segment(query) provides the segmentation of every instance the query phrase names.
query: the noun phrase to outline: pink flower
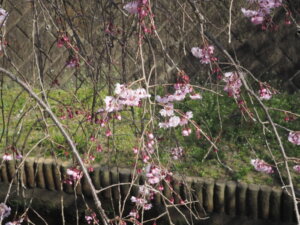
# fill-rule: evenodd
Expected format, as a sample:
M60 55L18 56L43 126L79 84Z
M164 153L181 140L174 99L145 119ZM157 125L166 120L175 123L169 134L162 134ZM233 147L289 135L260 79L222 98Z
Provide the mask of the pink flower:
M13 156L10 154L7 153L3 155L3 160L5 161L9 161L13 159Z
M177 127L180 123L180 118L177 116L172 116L169 121L169 127Z
M124 84L122 85L118 83L116 83L116 86L114 92L116 93L114 94L121 95L121 93L125 91L126 89L125 85Z
M264 100L268 100L271 99L272 95L272 92L267 88L261 88L259 91L260 99Z
M105 133L106 137L108 137L112 136L112 131L109 129L107 129Z
M256 25L261 24L264 22L264 17L260 16L255 16L251 18L251 22Z
M19 160L21 160L23 158L22 154L18 153L16 155L16 159Z
M224 74L224 78L223 79L226 83L225 88L224 86L224 91L228 92L228 95L235 98L238 98L240 95L241 90L240 89L242 85L242 83L240 79L239 74L236 72L228 72Z
M193 116L193 112L192 111L188 111L187 113L186 111L185 117L189 119L191 119Z
M149 196L150 194L150 188L145 185L141 185L143 186L139 186L139 194L141 194L143 196Z
M134 1L127 3L123 8L129 13L134 14L138 14L139 10L138 12L139 4L140 4L139 1Z
M181 116L180 125L181 126L187 125L189 121L187 121L193 117L193 113L190 111L189 111L187 112L186 113L182 118Z
M152 204L147 202L147 200L143 198L138 198L134 196L132 196L131 199L132 202L136 203L136 205L145 209L146 210L148 210L152 208Z
M168 97L162 97L158 95L155 97L155 100L159 103L165 104L169 102L169 101Z
M258 0L260 1L251 0L252 3L257 1L259 8L258 10L248 10L244 8L241 9L241 10L245 17L251 18L251 22L256 25L264 23L265 19L270 15L272 9L276 8L282 5L282 0Z
M136 154L138 153L139 149L136 147L133 148L133 153Z
M69 59L66 63L66 67L71 68L79 67L80 66L79 62L79 58L77 57L73 57Z
M160 182L160 181L166 177L166 173L162 170L155 166L148 166L146 169L146 175L148 183L152 184L156 184Z
M0 8L0 27L7 25L6 24L6 23L8 16L8 12L2 8Z
M129 216L133 217L138 219L139 217L139 215L137 211L135 210L131 210L129 214Z
M168 122L161 122L158 124L160 128L166 129L170 127L169 126Z
M153 133L149 133L148 136L149 139L153 140L154 138L154 137Z
M297 172L300 173L300 165L296 165L292 168Z
M106 96L104 100L106 105L105 111L106 110L107 112L111 112L121 110L123 106L119 103L118 99L115 98L111 96Z
M99 144L98 144L96 148L97 153L98 152L102 152L103 150L102 146Z
M206 64L211 63L209 62L216 60L212 56L214 52L214 46L210 45L212 46L206 46L202 48L197 47L193 47L191 50L192 54L197 58L199 58L201 63Z
M202 96L200 94L196 93L197 94L190 94L190 98L193 100L202 99Z
M116 113L115 118L120 121L121 119L122 121L122 117L121 114L117 114Z
M292 131L294 132L290 132L288 138L289 141L294 144L299 145L300 145L300 131Z
M173 116L174 114L174 105L171 103L169 103L165 105L163 110L162 108L159 112L163 117L169 116Z
M80 179L81 179L82 175L81 171L75 168L70 168L72 169L67 169L66 174L72 179L69 181L73 182L71 181L76 181Z
M252 10L248 10L244 8L241 9L241 10L245 17L253 17L258 15L258 11Z
M6 205L7 204L1 203L0 206L0 221L3 221L1 220L9 216L11 212L11 208Z
M182 130L182 135L185 136L189 136L190 135L192 131L191 128L186 128Z
M272 167L273 166L271 166L264 161L259 159L253 159L252 158L251 163L257 171L262 172L269 174L274 173L274 171Z
M183 156L183 148L181 147L177 147L172 149L171 150L171 154L173 159L176 160L177 160Z

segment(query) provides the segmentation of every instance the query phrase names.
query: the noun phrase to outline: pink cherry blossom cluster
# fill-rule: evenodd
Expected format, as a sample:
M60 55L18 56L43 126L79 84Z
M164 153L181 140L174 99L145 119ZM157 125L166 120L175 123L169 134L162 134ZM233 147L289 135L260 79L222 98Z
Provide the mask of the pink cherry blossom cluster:
M162 117L166 117L164 122L161 122L158 124L160 128L166 129L170 128L174 128L178 126L186 126L191 118L193 117L193 113L190 111L187 112L183 115L179 116L175 115L174 110L174 106L173 102L176 101L181 101L185 99L187 94L189 94L191 99L195 100L198 99L202 99L202 96L199 94L194 92L193 88L189 83L189 78L184 72L180 72L178 82L174 84L174 88L175 90L174 94L169 94L165 96L162 97L158 95L156 96L155 100L163 106L163 108L159 112ZM192 131L190 128L186 127L182 129L182 135L184 136L188 136L190 135Z
M57 46L58 48L62 48L64 46L72 51L71 52L71 53L68 60L66 62L66 67L69 68L76 68L80 66L80 61L78 53L79 49L78 47L73 44L73 46L71 42L71 41L67 35L67 34L60 33L57 42Z
M296 145L300 145L300 131L293 131L289 133L288 140L292 143Z
M57 41L57 46L58 48L62 48L64 46L68 48L71 48L71 42L69 38L66 34L60 34Z
M7 153L7 152L2 156L4 157L2 157L4 161L9 161L14 159L14 155L16 160L20 160L24 157L23 156L14 146L9 146L7 149L11 150L12 153Z
M275 173L274 172L273 167L268 164L263 160L257 159L253 159L252 158L251 163L257 171L262 172L269 174Z
M11 214L11 208L6 205L5 203L1 203L0 206L0 220L2 220L7 217Z
M172 173L158 167L159 166L152 165L148 165L145 169L146 174L147 182L152 185L157 184L162 180L166 178L168 176L172 176Z
M293 167L294 171L296 171L298 173L300 173L300 165L296 165Z
M272 94L271 90L266 87L261 87L259 91L260 100L261 99L263 100L267 100L271 99L273 92Z
M75 168L70 168L69 170L68 168L66 172L67 176L64 181L64 183L71 184L71 185L75 182L76 182L82 178L82 173L79 169Z
M148 0L136 0L138 1L133 1L128 3L123 7L128 13L135 14L141 14L142 17L143 15L143 17L147 15L147 12L146 11L142 11L144 6L148 3Z
M21 219L10 222L5 223L5 225L21 225L23 223L24 219L22 217Z
M98 221L97 216L95 212L92 211L88 213L89 214L85 216L85 220L87 221L88 224L94 223L92 224L99 224L99 219Z
M217 58L215 57L213 57L214 50L214 46L210 45L211 46L204 46L203 48L195 47L192 48L191 51L194 57L199 58L201 63L204 64L208 64L217 60Z
M256 4L258 7L258 9L256 10L251 10L243 8L241 9L244 16L250 18L252 23L256 25L265 23L268 19L273 9L280 7L282 4L282 0L251 0L251 2Z
M80 64L79 56L77 55L73 56L72 56L67 60L66 65L67 68L76 68L80 66L79 62Z
M226 72L224 75L223 81L227 82L226 83L225 88L224 86L224 91L227 92L230 97L239 98L241 90L242 82L240 78L238 73L236 72Z
M131 199L132 202L136 204L137 207L140 207L144 209L145 210L150 210L152 208L152 204L148 202L145 198L132 196Z
M176 160L180 159L183 155L183 148L181 147L174 147L176 148L172 148L171 151L171 155L174 160Z
M182 116L181 117L177 116L171 116L168 120L164 122L160 122L159 125L160 128L164 128L165 129L170 128L174 128L178 126L183 126L188 124L189 118L190 120L193 116L193 113L190 111L188 111ZM187 128L184 128L183 130L183 134L184 136L188 136L191 132L191 129ZM187 132L187 135L185 135L185 132Z
M140 187L139 185L139 190L138 197L132 196L131 199L132 202L135 202L137 207L141 207L146 210L148 210L152 208L152 204L148 202L150 201L148 200L152 200L154 197L154 192L152 191L150 186L142 185ZM138 215L139 214L135 215L138 216Z
M149 98L151 95L147 93L147 91L143 88L139 88L135 90L130 89L123 85L117 83L116 85L115 92L116 97L110 96L106 96L105 100L104 100L106 105L105 110L107 112L112 112L122 110L124 106L140 106L141 104L141 100L147 98Z
M148 133L146 138L146 145L143 150L142 153L142 159L144 163L147 163L150 158L150 155L154 153L155 149L155 145L156 141L155 136L154 137L153 133Z
M140 24L144 32L145 33L149 33L151 34L155 29L155 28L151 23L149 27L146 26L145 18L149 15L152 19L154 16L151 12L149 2L148 0L135 0L137 1L132 1L126 4L125 4L123 8L129 13L132 14L136 14L138 15Z
M0 27L5 26L8 18L8 14L9 15L7 11L2 8L0 8Z

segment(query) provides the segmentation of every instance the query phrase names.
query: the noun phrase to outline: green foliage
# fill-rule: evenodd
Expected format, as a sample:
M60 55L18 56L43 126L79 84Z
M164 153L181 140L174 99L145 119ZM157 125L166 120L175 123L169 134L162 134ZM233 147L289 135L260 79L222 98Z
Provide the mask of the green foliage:
M266 179L265 175L253 175L255 172L249 161L254 158L260 158L271 163L272 159L266 144L266 139L270 149L276 158L282 157L278 148L278 143L272 131L272 128L269 123L265 123L265 136L263 132L263 126L257 121L251 119L248 114L242 113L237 102L232 98L225 96L217 96L209 92L203 93L203 100L188 100L178 105L183 112L189 111L193 111L195 121L208 136L212 137L219 148L218 156L211 148L211 144L203 137L197 141L195 133L188 137L182 137L179 130L177 133L178 138L187 152L186 159L189 163L198 164L198 171L201 171L199 175L209 175L215 177L222 177L224 172L235 179L252 180ZM285 110L300 114L299 102L295 99L300 99L300 94L289 95L285 94L277 94L269 101L263 101L270 109L270 114L275 123L291 130L299 130L300 124L300 119L290 122L285 121L286 113L278 110ZM300 156L296 146L287 141L288 131L277 126L278 130L289 156L296 157ZM267 121L267 117L255 99L253 105L248 97L244 99L250 112L257 113L263 122ZM206 167L212 168L207 161L213 161L216 163L217 158L234 170L234 172L228 172L223 166L217 170L207 172ZM219 140L214 139L219 136ZM211 149L209 154L207 156L209 149ZM206 154L203 164L202 161Z
M179 108L182 112L193 111L193 119L201 128L217 145L219 149L217 153L204 136L197 140L195 128L189 137L182 137L181 128L169 129L158 129L153 131L157 137L161 138L159 156L162 164L170 166L176 171L188 173L192 175L209 176L215 178L230 176L234 179L239 180L260 182L267 181L269 176L257 173L250 164L250 160L254 158L261 158L268 162L272 162L266 143L266 139L275 157L280 157L280 151L278 151L278 144L273 134L270 124L265 123L265 136L263 132L263 126L257 121L252 120L247 113L242 113L237 102L228 96L219 96L210 92L204 92L202 100L188 100L175 104L175 108ZM111 120L109 127L115 136L108 139L105 135L105 130L97 124L88 123L85 113L90 112L93 99L93 90L85 86L76 91L76 96L73 94L74 90L52 90L48 93L48 99L54 113L59 117L66 114L66 109L70 108L74 114L77 109L85 112L71 119L61 120L72 136L80 153L84 156L88 152L95 155L97 162L131 166L135 161L132 148L137 146L137 139L149 121L150 113L142 108L128 108L121 113L122 121ZM13 144L26 152L48 133L49 137L38 146L37 150L49 149L45 154L49 156L55 152L57 156L65 159L70 150L64 138L53 124L53 122L36 107L36 103L29 98L27 94L16 88L2 95L5 103L4 112L6 122L10 114L10 124L3 140L0 144L1 149ZM300 99L300 95L276 94L271 100L263 102L270 108L269 112L275 123L291 130L299 130L300 124L300 119L288 122L283 119L289 114L281 110L289 111L300 114L300 107L296 99ZM297 147L287 141L288 131L279 127L277 128L290 157L300 157ZM252 104L248 96L244 100L247 104L248 109L256 116L256 112L262 121L267 121L267 117L257 101ZM181 146L186 150L182 161L170 160L170 147ZM97 94L96 110L103 105L103 100L108 91L103 90ZM102 145L104 150L100 154L95 151L98 142ZM160 86L157 90L157 94L163 95L164 90ZM91 135L96 136L97 142L90 142ZM230 167L234 171L227 171L226 166ZM36 151L32 154L37 154L43 151ZM23 115L22 123L18 122ZM157 106L156 111L162 107ZM38 120L44 117L46 120ZM153 122L158 123L159 119Z

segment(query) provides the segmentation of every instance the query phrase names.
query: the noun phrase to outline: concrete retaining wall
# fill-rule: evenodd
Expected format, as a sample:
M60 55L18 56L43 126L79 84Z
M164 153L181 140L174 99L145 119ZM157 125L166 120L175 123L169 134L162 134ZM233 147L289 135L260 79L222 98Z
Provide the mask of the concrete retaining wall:
M279 187L273 187L242 183L231 181L217 181L207 178L196 178L188 177L185 184L179 180L174 180L169 184L163 182L164 189L163 192L166 197L170 199L174 199L175 204L185 199L192 200L197 200L195 207L199 212L216 213L224 213L233 216L245 216L255 219L270 219L274 221L279 221L290 222L294 220L293 204L290 196ZM14 184L21 181L27 188L38 188L47 189L51 191L62 191L71 194L75 191L79 194L83 193L87 197L91 196L90 190L84 177L76 188L72 185L61 182L66 174L66 169L72 167L70 163L65 162L57 164L53 160L47 159L36 161L32 159L28 159L20 169L20 173L15 173L19 163L14 161L8 161L3 163L0 169L0 182L7 183L13 180ZM112 184L130 182L132 177L132 171L118 168L108 169L99 166L90 174L96 189L104 188ZM136 187L130 190L128 185L119 186L115 186L100 193L100 197L104 199L111 198L115 200L123 199L127 194L136 195L137 191ZM163 201L159 195L155 195L153 204L163 206ZM135 183L143 183L143 177L140 177Z

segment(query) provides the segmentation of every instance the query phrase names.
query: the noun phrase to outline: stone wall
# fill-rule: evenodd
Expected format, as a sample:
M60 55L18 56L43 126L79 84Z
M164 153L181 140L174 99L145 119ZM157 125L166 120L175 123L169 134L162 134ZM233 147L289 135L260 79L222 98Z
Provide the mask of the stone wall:
M300 89L300 53L300 36L296 35L297 29L296 24L284 25L285 15L284 9L278 10L274 17L274 22L278 25L278 31L262 31L259 26L255 26L242 16L240 8L247 6L244 0L235 0L232 10L232 43L228 44L229 1L219 0L221 1L200 1L196 3L204 14L206 19L205 26L214 38L225 46L241 65L248 69L257 77L264 81L279 80L282 87L294 91ZM7 57L3 57L3 65L8 68L17 71L19 75L29 79L37 74L33 44L36 50L41 55L45 82L51 83L56 77L62 78L60 82L67 82L76 71L64 68L69 54L67 49L56 47L59 29L53 25L47 11L37 4L37 30L39 31L40 43L33 42L33 12L32 1L8 0L3 2L3 7L7 9L10 13L5 33L8 44L7 49ZM155 36L148 39L156 55L158 77L163 80L166 76L170 79L174 79L172 71L173 65L163 54L168 52L176 64L199 82L205 82L207 75L207 68L202 66L189 52L192 47L202 45L200 27L190 6L186 1L176 1L171 4L167 1L152 1L158 33L160 34L166 49L164 51ZM116 36L107 36L104 31L104 25L109 22L113 22L115 26L121 27L122 20L128 23L128 32L135 33L134 17L121 17L122 13L113 5L104 12L100 11L97 1L88 0L83 7L79 1L66 1L70 10L69 15L75 27L73 31L67 24L65 30L71 34L75 32L78 39L86 46L85 53L87 58L91 58L99 63L104 58L103 52L93 51L92 45L105 47L108 41L112 60L119 63L124 52L126 68L114 79L120 79L121 74L126 73L128 80L139 77L139 70L129 58L135 56L137 48L132 40L137 37L133 35L126 42L127 49L122 53L121 43L124 37ZM300 18L299 10L300 6L298 0L291 0L286 3L291 7L296 21ZM145 46L147 68L153 67L152 51ZM102 69L108 66L105 62L101 62ZM183 7L186 13L185 21L182 12ZM224 60L221 54L217 52L219 59ZM115 64L117 71L123 69ZM231 67L223 65L225 71ZM45 7L52 8L44 1ZM89 33L89 29L94 29L93 33ZM56 18L53 12L52 20ZM101 72L107 72L106 68ZM116 76L110 73L110 77Z
M288 194L279 187L273 187L229 181L215 180L207 178L197 177L189 177L184 179L180 178L174 179L169 186L166 182L161 183L164 187L163 194L169 199L173 198L175 204L179 204L181 200L195 200L194 208L203 216L207 213L227 214L232 217L239 216L255 219L271 220L275 221L292 222L294 219L293 205L292 200ZM87 198L91 197L90 189L87 185L85 178L82 178L80 183L74 189L74 184L72 185L62 182L65 177L67 168L71 167L71 163L65 162L55 163L53 160L47 159L36 160L28 159L21 168L18 162L12 161L4 162L1 167L0 174L0 181L2 184L12 182L16 184L18 179L26 188L33 188L46 189L50 191L63 191L74 196L74 190L79 195L83 194ZM97 190L115 184L131 182L132 173L129 169L119 168L113 168L109 169L105 167L95 166L95 170L90 175ZM110 199L117 201L124 198L130 191L130 195L136 195L138 190L136 185L130 190L129 184L116 186L106 189L99 194L101 199ZM159 195L156 195L152 203L158 208L164 206L164 202ZM142 176L135 183L142 184L144 179ZM15 173L17 167L20 167L19 173Z

